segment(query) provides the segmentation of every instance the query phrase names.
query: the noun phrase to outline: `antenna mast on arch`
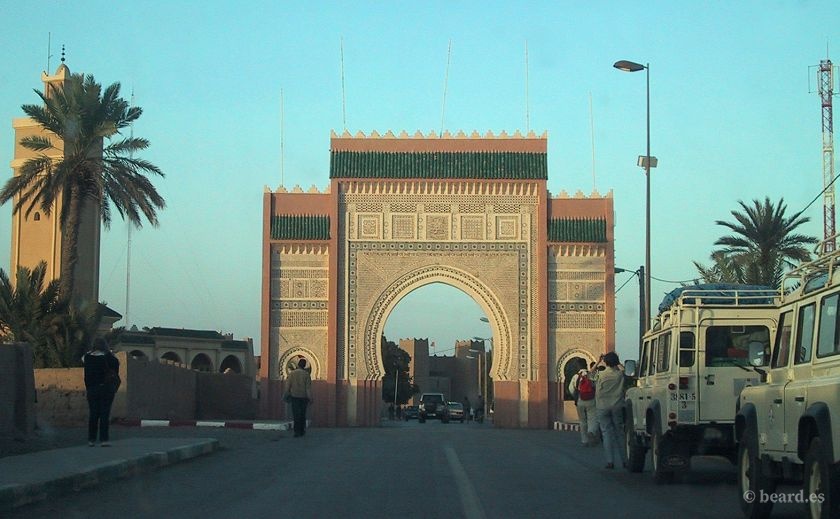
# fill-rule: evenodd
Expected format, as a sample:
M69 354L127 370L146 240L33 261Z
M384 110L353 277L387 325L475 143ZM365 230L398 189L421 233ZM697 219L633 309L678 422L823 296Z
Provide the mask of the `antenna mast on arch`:
M440 136L442 136L444 131L445 125L445 112L446 100L448 84L448 78L451 55L452 40L450 39L448 44L447 61L445 72L443 95L442 106L441 125L440 132Z
M280 185L283 186L284 184L284 136L284 102L283 91L281 87L280 92L280 130L281 134L280 145L280 151L281 155L280 160Z
M824 239L829 239L835 235L835 191L832 183L834 179L833 117L832 99L834 94L834 67L829 57L821 61L818 67L817 79L818 93L821 100L822 122L822 151L824 194ZM823 252L830 252L835 250L835 239L825 243Z

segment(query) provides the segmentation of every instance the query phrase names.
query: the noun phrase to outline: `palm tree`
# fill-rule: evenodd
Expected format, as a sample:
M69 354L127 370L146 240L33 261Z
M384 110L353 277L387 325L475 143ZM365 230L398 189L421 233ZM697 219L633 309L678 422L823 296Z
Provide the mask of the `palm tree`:
M50 89L49 93L35 91L43 104L24 104L22 110L45 130L45 134L23 137L20 142L21 146L35 153L0 190L0 205L16 197L13 212L24 210L27 216L36 207L48 215L60 200L60 223L62 230L62 242L60 274L62 297L71 298L74 288L74 271L78 258L78 235L83 208L92 203L107 229L111 223L111 203L123 218L138 227L142 227L141 214L154 226L158 226L157 211L165 207L165 202L148 178L148 174L164 176L160 169L148 161L134 157L134 153L147 148L150 144L146 139L122 136L120 132L139 118L142 113L141 108L131 106L120 95L120 86L117 82L103 89L93 76L72 74L61 89Z
M14 287L5 272L0 268L0 340L7 341L29 342L33 349L35 368L48 367L57 367L61 365L60 356L57 350L53 348L50 338L50 325L59 314L66 311L66 306L59 296L59 282L55 280L44 286L47 266L43 260L32 270L22 266L17 269Z
M742 211L735 210L730 211L736 222L716 221L716 224L729 228L734 233L720 238L714 243L724 247L713 252L711 257L715 264L707 268L694 262L702 276L708 280L758 284L776 287L780 284L782 276L786 270L793 267L796 263L810 260L811 254L806 246L818 243L817 238L793 232L800 226L810 220L799 212L787 217L785 213L787 208L782 197L776 205L766 196L764 202L754 199L752 205L739 201ZM719 279L708 279L707 275L713 278L717 275Z

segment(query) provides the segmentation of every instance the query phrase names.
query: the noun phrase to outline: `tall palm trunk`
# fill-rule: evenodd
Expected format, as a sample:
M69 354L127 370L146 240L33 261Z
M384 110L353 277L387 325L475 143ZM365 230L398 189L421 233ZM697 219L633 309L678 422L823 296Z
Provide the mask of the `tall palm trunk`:
M72 185L68 196L62 198L68 205L62 208L64 219L62 227L61 261L60 292L63 299L70 300L75 306L81 303L78 299L78 294L74 294L75 284L75 269L78 262L78 242L82 202L78 185Z

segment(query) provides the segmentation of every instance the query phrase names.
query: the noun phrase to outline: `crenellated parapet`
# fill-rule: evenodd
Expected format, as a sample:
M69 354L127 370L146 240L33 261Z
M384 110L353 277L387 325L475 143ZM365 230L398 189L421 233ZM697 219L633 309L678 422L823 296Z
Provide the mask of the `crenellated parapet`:
M550 191L548 193L548 198L560 200L565 199L602 199L606 198L613 199L613 190L609 190L605 195L601 195L597 190L593 190L591 194L587 196L581 190L577 190L573 196L570 196L568 192L562 189L559 194L554 197Z
M264 193L287 194L330 194L330 187L328 184L323 191L319 190L317 186L313 184L308 190L304 191L302 187L297 183L290 191L284 185L279 185L273 192L269 186L264 186Z

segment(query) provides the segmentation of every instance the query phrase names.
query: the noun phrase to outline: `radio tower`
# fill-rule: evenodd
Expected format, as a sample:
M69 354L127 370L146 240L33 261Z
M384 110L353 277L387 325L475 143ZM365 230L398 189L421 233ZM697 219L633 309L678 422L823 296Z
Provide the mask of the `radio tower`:
M827 241L824 246L823 253L833 252L835 248L835 240L831 239L835 233L835 202L833 182L834 175L833 124L832 98L834 94L833 89L834 84L832 63L830 59L821 60L818 70L818 92L821 98L822 116L822 144L824 195L824 237Z

